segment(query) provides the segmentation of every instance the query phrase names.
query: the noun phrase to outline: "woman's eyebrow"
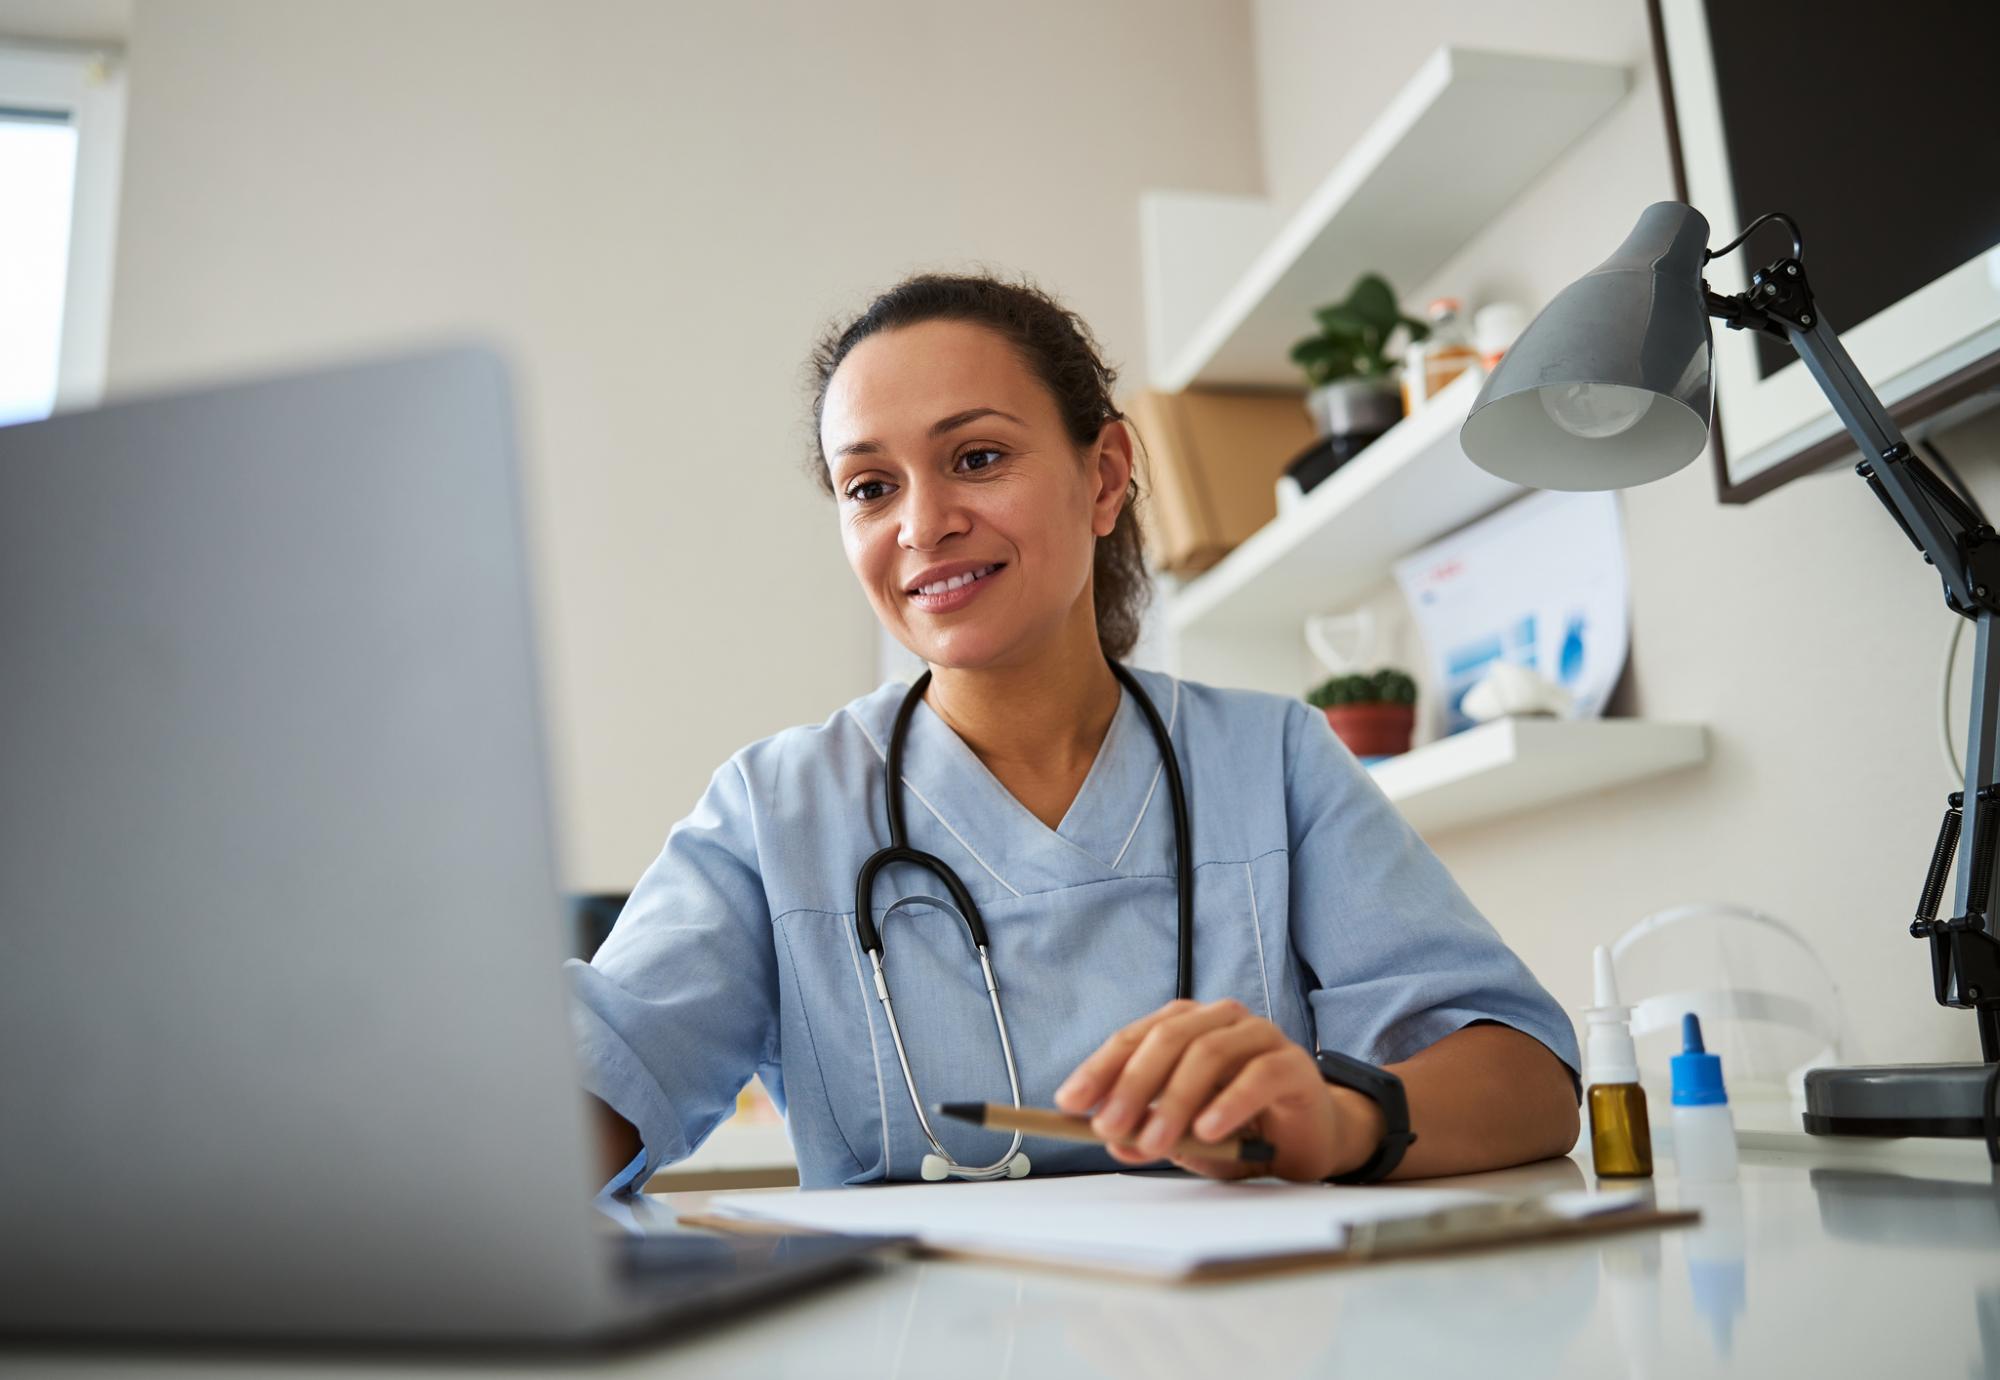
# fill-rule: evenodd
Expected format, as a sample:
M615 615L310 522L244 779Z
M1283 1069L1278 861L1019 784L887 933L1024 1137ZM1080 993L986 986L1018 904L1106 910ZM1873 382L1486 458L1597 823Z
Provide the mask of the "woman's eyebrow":
M996 408L983 406L969 409L946 417L933 424L928 433L933 437L938 437L970 422L989 416L997 416L1022 426L1021 419Z
M932 424L928 433L933 439L976 420L990 416L996 416L1019 425L1026 425L1021 419L1000 409L988 406L967 409L947 416ZM832 458L838 460L850 455L878 454L882 449L879 442L872 440L861 440L842 445L836 449Z

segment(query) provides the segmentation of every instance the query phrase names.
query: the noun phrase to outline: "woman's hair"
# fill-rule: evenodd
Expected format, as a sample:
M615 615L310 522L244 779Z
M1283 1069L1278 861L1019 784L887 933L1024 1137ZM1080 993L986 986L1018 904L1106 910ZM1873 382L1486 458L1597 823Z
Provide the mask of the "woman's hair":
M1053 396L1069 437L1080 448L1094 442L1107 422L1125 422L1111 396L1118 372L1104 362L1087 324L1052 296L1024 278L1016 283L987 275L920 274L909 277L875 298L853 322L832 327L815 346L810 361L814 442L810 467L825 492L833 494L831 473L818 435L827 389L836 369L858 343L879 332L939 320L963 321L987 327L1007 340ZM1096 541L1093 562L1093 603L1100 644L1107 657L1121 660L1134 647L1150 591L1135 508L1140 495L1135 472L1112 532Z

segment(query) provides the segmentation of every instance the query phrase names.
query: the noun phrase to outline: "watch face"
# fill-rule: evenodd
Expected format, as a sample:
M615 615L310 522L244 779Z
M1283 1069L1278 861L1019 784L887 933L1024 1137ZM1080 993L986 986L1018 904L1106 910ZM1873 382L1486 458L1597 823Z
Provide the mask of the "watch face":
M1383 1110L1389 1134L1407 1131L1407 1106L1400 1078L1378 1066L1332 1051L1321 1051L1316 1057L1324 1078L1328 1081L1360 1091L1374 1099Z
M1370 1063L1334 1051L1321 1051L1317 1057L1323 1073L1340 1081L1376 1085L1385 1080L1400 1082L1392 1075Z
M1331 1051L1319 1051L1316 1060L1326 1081L1355 1090L1372 1099L1382 1111L1384 1123L1383 1139L1368 1161L1352 1173L1337 1176L1331 1181L1337 1183L1371 1183L1387 1176L1400 1162L1406 1148L1417 1139L1410 1132L1407 1103L1400 1077L1378 1066Z

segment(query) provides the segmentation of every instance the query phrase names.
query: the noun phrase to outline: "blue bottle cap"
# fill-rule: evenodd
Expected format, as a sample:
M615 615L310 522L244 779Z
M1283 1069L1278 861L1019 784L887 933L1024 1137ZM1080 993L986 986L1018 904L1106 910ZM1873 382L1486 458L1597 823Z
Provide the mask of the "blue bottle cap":
M1684 1052L1671 1058L1671 1103L1677 1106L1696 1106L1726 1104L1727 1100L1719 1056L1705 1052L1698 1016L1688 1012L1683 1018Z

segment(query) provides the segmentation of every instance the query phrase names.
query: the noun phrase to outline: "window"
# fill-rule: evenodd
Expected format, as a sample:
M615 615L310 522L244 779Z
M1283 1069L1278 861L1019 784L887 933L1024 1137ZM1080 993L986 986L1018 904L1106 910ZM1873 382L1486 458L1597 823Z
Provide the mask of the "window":
M0 219L0 424L46 416L53 408L56 395L74 177L76 132L68 116L0 106L0 184L9 213Z
M7 209L0 217L0 425L42 417L59 407L83 406L96 402L102 393L108 332L113 240L123 112L123 76L114 58L96 52L0 48L0 205Z

